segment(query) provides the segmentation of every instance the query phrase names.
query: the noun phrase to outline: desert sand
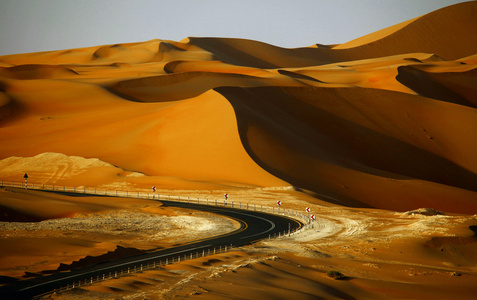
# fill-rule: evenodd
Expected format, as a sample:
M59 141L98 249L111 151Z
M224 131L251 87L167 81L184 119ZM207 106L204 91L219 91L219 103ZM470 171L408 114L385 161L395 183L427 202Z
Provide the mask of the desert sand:
M309 206L318 218L313 228L293 236L245 247L229 252L105 282L53 296L57 298L159 298L188 297L204 299L314 299L318 298L361 299L471 299L477 290L477 241L475 229L477 222L477 41L477 3L473 1L447 7L340 45L311 45L303 48L287 49L245 39L192 37L177 41L161 40L4 56L0 57L0 178L6 185L0 189L0 272L3 282L39 275L88 256L151 250L233 230L238 224L217 216L185 210L174 210L144 199L67 196L9 187L7 183L23 181L24 172L29 174L29 186L62 186L114 191L148 192L155 185L159 194L221 199L226 192L234 201L272 207L280 199L285 207L299 211ZM344 280L332 280L325 275L332 269L345 274ZM191 232L189 224L200 224Z

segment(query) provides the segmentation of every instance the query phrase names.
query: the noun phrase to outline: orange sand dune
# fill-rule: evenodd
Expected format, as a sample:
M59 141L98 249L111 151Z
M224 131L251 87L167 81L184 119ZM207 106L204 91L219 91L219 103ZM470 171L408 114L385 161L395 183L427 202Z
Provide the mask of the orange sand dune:
M473 152L477 138L474 133L454 128L449 125L464 120L472 128L477 127L477 111L468 108L448 105L428 99L399 93L369 89L283 88L224 88L216 89L231 102L236 112L242 141L250 154L262 167L296 185L339 199L350 198L374 207L379 200L381 207L398 210L406 209L408 203L419 206L433 205L450 211L465 212L476 210L476 161ZM444 128L432 120L441 120L444 114L450 124ZM417 187L411 179L428 181L426 185ZM370 190L381 191L375 186L382 186L389 194L374 193ZM442 149L446 149L456 149L448 153ZM422 116L418 111L427 111Z
M33 174L38 183L65 184L81 186L118 186L144 188L154 184L164 188L195 189L294 186L308 190L319 198L346 205L405 210L426 206L453 212L477 213L477 161L473 153L476 145L475 50L475 21L476 2L468 2L445 8L342 45L286 49L251 40L220 38L188 38L178 42L161 40L8 56L0 57L0 141L0 159L19 157L16 171L0 170L0 176L6 179L20 178L39 154L60 153L68 157L95 158L109 165L72 175L74 160L63 160L64 172L47 168L54 156ZM125 176L120 174L141 174L141 176Z
M0 59L0 66L4 66L23 64L35 64L47 62L51 64L77 64L88 63L97 65L111 63L141 63L180 60L198 60L207 61L218 60L234 65L262 68L295 67L313 66L345 61L420 52L436 54L446 60L454 60L473 55L477 46L476 36L477 21L474 16L477 12L477 6L473 0L444 8L418 18L413 19L347 43L330 47L311 47L291 49L282 48L256 41L240 39L216 38L201 38L193 37L177 42L162 40L153 40L148 42L99 46L72 50L43 52L31 54L8 55Z
M14 222L36 222L44 220L69 217L79 213L106 210L116 208L118 206L111 203L100 204L101 200L100 197L94 197L82 199L81 200L72 198L65 199L64 196L52 193L42 193L40 194L26 190L18 190L12 191L7 188L0 190L0 220Z
M474 37L477 31L477 20L474 18L477 13L477 6L475 1L470 1L443 8L422 16L395 26L402 27L395 31L393 25L385 36L380 32L374 33L350 42L336 46L332 49L339 50L346 57L357 55L387 56L396 54L418 52L433 53L447 60L455 60L466 56L473 55L477 46L477 42Z
M16 66L7 68L0 68L0 73L3 77L26 80L31 79L41 79L57 77L63 77L72 76L78 73L72 70L65 67L53 65L20 65Z
M143 102L165 102L195 97L213 88L223 86L240 86L244 85L249 86L290 85L299 85L299 83L286 77L273 80L270 79L240 74L229 73L203 72L189 71L175 74L158 76L127 80L108 87L113 92L129 100Z
M253 41L234 39L190 38L188 42L214 53L221 60L228 63L261 68L298 67L369 58L416 52L433 53L447 60L453 60L475 54L477 43L475 36L477 32L477 21L475 17L477 13L477 6L473 0L441 9L421 17L393 26L389 29L375 33L357 40L330 48L325 47L288 49L281 48L266 44Z
M477 67L467 71L457 72L450 68L446 68L448 72L439 72L435 70L429 70L423 69L418 66L405 66L398 69L398 75L396 79L420 94L427 97L458 104L477 108Z

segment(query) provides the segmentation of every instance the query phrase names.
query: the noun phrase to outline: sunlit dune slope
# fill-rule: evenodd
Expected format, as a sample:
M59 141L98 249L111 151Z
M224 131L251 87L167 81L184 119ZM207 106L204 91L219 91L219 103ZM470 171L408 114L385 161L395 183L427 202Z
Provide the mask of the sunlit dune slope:
M291 186L306 190L321 200L345 205L404 210L427 207L453 212L477 214L477 133L476 88L477 2L473 1L445 8L341 45L286 49L256 41L227 38L187 38L179 42L160 40L6 56L0 57L0 158L5 168L0 169L0 177L5 180L22 180L23 173L32 171L31 181L40 184L60 184L109 188L149 188L152 184L165 189L216 189ZM78 159L99 159L100 165L78 171Z
M229 182L247 185L267 185L282 182L277 179L265 179L271 176L255 165L245 152L236 133L236 123L232 108L226 100L212 90L198 97L175 102L161 102L150 104L137 103L123 100L94 85L54 82L38 82L14 86L20 90L19 94L13 93L15 98L20 94L19 106L23 109L16 110L11 121L6 121L1 131L3 141L2 152L3 156L31 156L45 152L55 152L84 157L95 157L127 170L137 171L153 176L180 178L189 181L182 184L193 189L195 181L220 184ZM159 179L158 186L163 179Z
M477 21L475 17L477 13L477 4L473 1L457 4L440 9L425 15L391 27L390 29L395 29L395 26L402 27L393 32L392 30L386 35L382 35L380 31L334 47L333 49L343 51L347 55L351 53L355 55L367 55L372 54L376 56L392 55L402 53L420 52L433 53L447 60L453 60L474 54L476 48L477 50L477 41L474 37L477 30Z

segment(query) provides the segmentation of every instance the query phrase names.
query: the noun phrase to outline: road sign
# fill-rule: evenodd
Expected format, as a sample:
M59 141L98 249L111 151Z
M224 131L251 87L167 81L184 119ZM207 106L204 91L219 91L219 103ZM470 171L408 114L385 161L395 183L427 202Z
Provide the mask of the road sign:
M315 220L315 215L312 215L309 217L313 220Z
M281 206L281 201L277 201L277 205L280 206Z
M27 189L27 188L28 182L27 184L28 177L27 173L24 174L25 184L25 189Z
M228 194L227 193L225 194L224 195L225 200L228 200Z
M311 211L310 207L307 207L306 210L306 212L310 212Z
M156 190L156 186L153 186L152 189L153 192L157 191Z

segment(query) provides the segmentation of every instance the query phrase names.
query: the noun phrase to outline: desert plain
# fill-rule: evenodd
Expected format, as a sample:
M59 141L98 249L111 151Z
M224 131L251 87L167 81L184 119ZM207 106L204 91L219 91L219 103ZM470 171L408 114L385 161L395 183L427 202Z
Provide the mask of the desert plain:
M289 237L267 240L212 256L187 261L44 297L54 299L159 299L184 298L203 299L473 299L477 291L477 76L477 2L472 1L450 6L342 44L288 49L245 39L190 37L180 41L160 40L4 56L0 56L0 266L1 284L49 273L86 260L103 260L167 247L235 230L237 222L212 214L168 207L156 201L121 197L78 197L32 189L44 185L115 191L146 192L156 185L158 194L221 200L226 192L232 201L272 207L279 200L285 208L303 212L308 206L316 217L313 227ZM22 183L27 172L29 189L10 187L11 182ZM340 281L329 277L328 271L337 271L345 275Z

